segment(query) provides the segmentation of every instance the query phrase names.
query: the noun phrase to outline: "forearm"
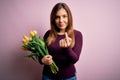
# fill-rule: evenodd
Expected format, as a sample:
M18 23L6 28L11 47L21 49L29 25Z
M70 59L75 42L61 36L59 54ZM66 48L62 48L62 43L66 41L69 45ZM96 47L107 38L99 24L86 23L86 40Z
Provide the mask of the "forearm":
M74 64L75 63L79 60L80 52L81 51L77 52L76 52L71 48L70 47L66 49L66 52L68 56L68 58L70 61L70 62Z

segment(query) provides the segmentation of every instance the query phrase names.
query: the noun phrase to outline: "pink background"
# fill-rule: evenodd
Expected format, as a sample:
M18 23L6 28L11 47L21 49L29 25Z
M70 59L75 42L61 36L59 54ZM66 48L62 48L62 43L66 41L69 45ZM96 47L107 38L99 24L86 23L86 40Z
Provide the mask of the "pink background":
M83 35L84 42L82 52L80 58L80 60L76 63L77 73L77 79L80 80L120 80L120 0L75 0L24 0L0 0L0 80L41 80L41 76L42 66L37 63L36 64L33 60L24 58L24 55L28 53L23 51L20 48L22 44L21 41L23 34L27 34L28 36L28 30L33 29L37 30L39 35L43 36L45 32L49 29L49 19L51 10L56 3L60 1L64 2L68 4L72 12L74 21L74 28L81 31Z

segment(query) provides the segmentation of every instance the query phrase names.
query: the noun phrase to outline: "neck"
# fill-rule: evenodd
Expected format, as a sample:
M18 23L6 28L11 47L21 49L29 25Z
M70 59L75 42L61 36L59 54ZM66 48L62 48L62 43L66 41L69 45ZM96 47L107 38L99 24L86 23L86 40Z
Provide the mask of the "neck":
M59 32L56 34L60 35L64 35L66 33L64 32Z
M65 34L65 30L62 30L56 34L60 35L64 35Z

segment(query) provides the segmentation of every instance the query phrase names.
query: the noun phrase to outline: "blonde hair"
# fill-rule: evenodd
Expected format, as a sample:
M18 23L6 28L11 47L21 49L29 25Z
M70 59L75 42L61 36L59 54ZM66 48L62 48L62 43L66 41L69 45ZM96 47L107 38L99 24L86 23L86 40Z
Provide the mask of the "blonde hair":
M72 38L71 48L72 47L73 47L75 43L74 36L73 23L72 15L70 10L68 6L64 3L58 3L53 7L50 17L50 24L51 26L50 33L46 41L47 43L47 45L49 45L53 42L54 42L57 36L57 32L60 30L56 27L55 20L57 11L61 9L61 8L65 9L68 15L68 25L65 31L69 34L67 35Z

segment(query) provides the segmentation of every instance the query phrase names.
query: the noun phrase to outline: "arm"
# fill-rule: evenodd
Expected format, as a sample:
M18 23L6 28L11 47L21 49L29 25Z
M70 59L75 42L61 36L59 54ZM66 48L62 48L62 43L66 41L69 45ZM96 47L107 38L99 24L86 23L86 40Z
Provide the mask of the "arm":
M75 63L78 61L81 53L83 41L83 38L81 32L76 32L75 35L75 44L73 48L69 47L66 49L66 53L67 53L70 60L70 62Z
M39 57L39 63L42 64L48 64L48 65L52 63L52 56L51 55L47 55L43 57ZM44 36L43 39L46 40L49 34L49 31L47 31Z

